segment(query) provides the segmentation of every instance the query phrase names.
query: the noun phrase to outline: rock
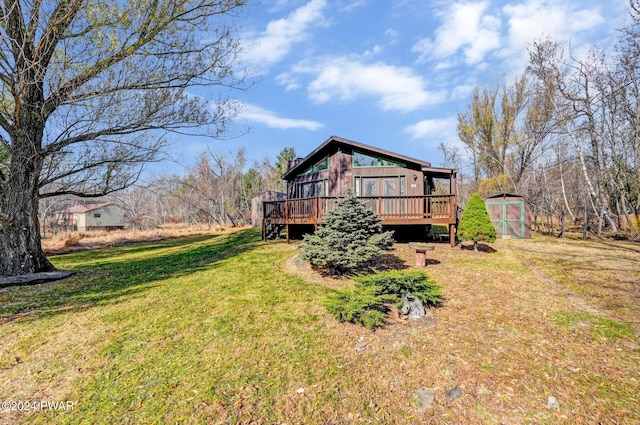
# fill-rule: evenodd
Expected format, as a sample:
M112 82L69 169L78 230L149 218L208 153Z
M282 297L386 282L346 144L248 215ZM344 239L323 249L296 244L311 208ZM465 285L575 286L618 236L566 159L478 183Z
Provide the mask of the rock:
M360 342L356 344L354 348L355 348L355 351L360 352L365 350L367 346L367 344L363 342Z
M426 313L423 305L420 300L409 293L404 293L401 297L403 303L401 308L400 313L409 317L409 319L416 320L425 317Z
M56 270L57 271L48 272L32 273L14 276L0 276L0 288L13 286L32 285L65 279L75 275L75 272Z
M420 388L414 396L417 405L416 412L423 412L434 402L435 398L435 390L432 388Z
M556 398L552 396L548 396L547 399L547 408L551 410L556 410L560 409L560 405Z
M447 391L446 396L447 399L451 400L455 400L461 398L463 393L462 394L462 390L456 387Z
M356 343L354 348L356 352L364 351L367 347L367 343L363 340L366 339L362 336L361 336Z

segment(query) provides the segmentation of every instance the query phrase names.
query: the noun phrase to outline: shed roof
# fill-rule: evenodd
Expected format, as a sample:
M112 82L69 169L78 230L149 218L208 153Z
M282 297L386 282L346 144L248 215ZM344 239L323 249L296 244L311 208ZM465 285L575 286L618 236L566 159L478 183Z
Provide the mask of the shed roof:
M501 193L487 197L486 199L501 198L508 198L506 197L513 198L522 198L523 196L515 194L512 194L504 192L505 193Z
M111 205L111 203L92 203L88 204L78 204L67 209L62 212L64 213L84 213Z

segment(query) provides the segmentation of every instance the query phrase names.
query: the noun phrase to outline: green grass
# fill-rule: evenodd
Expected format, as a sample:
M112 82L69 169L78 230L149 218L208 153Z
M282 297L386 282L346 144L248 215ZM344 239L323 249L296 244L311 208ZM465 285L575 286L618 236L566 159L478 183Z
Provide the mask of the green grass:
M319 405L326 405L335 395L329 391L310 404L305 402L292 413L285 400L296 395L296 389L321 382L337 373L337 359L330 355L317 307L327 291L321 286L308 285L296 278L279 272L279 267L289 253L267 245L256 247L258 235L255 231L243 231L224 236L208 236L81 253L52 258L55 266L79 272L77 276L38 293L31 287L32 297L24 298L17 289L2 302L2 316L23 313L18 319L5 326L31 330L15 335L10 344L10 354L2 356L1 367L10 368L17 355L22 363L36 362L40 348L33 349L33 341L65 337L59 331L73 321L75 316L91 311L91 326L100 329L101 337L92 340L94 347L82 356L82 339L69 348L75 354L65 359L66 365L43 365L41 385L69 372L66 368L88 370L77 374L71 390L60 396L75 403L74 412L37 412L21 417L25 423L198 423L215 422L238 423L251 418L311 417ZM56 395L55 387L45 390ZM90 337L92 329L82 329ZM11 394L3 393L4 398L11 399Z
M584 312L558 312L554 318L555 322L567 329L573 331L578 330L582 327L586 329L593 335L606 340L621 339L627 339L634 340L635 336L630 324L606 317L602 317Z

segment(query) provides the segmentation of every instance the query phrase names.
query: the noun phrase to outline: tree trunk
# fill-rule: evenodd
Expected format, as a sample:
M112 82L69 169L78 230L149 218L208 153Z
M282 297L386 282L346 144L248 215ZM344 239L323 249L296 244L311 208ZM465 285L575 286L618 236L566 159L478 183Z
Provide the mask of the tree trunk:
M24 106L19 117L22 126L11 136L9 172L0 192L0 276L10 276L55 270L54 266L47 260L42 249L38 216L39 190L39 178L43 164L43 157L41 147L44 124L39 115L27 110L30 107ZM38 102L25 102L26 105L34 105Z
M0 221L0 276L9 276L55 270L54 266L47 260L42 249L38 217L38 186L37 182L39 174L38 164L34 164L35 161L27 161L14 165L17 161L12 161L11 177L6 187L6 192L2 193L2 203Z

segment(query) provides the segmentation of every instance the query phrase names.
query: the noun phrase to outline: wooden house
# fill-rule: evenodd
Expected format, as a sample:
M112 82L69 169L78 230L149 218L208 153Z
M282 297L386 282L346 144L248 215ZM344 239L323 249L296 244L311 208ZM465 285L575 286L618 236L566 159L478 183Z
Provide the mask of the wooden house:
M429 162L409 157L336 136L332 136L305 157L291 161L283 178L287 183L287 200L263 202L263 237L267 238L270 232L287 228L287 237L295 226L318 226L323 224L324 214L335 206L336 200L346 194L347 189L351 189L362 201L379 215L385 227L444 225L449 226L449 240L454 246L457 217L456 190L456 169L433 167Z

